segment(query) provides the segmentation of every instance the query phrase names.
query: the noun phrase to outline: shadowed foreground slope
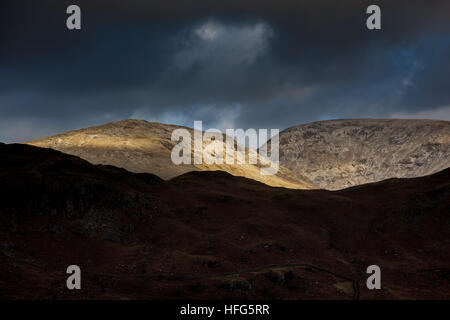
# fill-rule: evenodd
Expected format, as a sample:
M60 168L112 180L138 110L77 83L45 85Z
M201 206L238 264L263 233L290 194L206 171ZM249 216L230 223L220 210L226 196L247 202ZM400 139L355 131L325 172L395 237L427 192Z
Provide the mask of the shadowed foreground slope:
M0 145L0 298L17 299L139 298L154 299L200 298L205 299L239 298L316 299L446 299L450 293L450 169L431 176L411 179L395 179L333 192L316 190L304 191L270 187L248 179L221 172L192 172L166 182L151 174L135 174L110 166L96 166L78 158L55 151L24 145ZM365 288L366 268L374 263L382 268L382 290L370 291ZM65 286L67 265L78 264L82 271L82 290L68 291Z

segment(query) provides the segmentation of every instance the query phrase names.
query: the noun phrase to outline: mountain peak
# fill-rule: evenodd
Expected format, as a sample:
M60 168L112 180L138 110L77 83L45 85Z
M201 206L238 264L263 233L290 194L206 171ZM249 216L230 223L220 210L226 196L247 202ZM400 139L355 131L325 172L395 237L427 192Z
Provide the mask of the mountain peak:
M210 165L206 164L176 165L171 161L171 152L176 143L171 140L173 130L183 127L192 133L193 129L179 126L133 119L127 119L69 132L51 137L29 142L28 144L41 147L50 148L69 154L78 156L94 164L105 164L127 169L129 171L137 173L152 173L164 179L170 179L190 171L224 171L236 176L241 176L261 182L271 186L299 189L311 189L315 187L310 181L284 168L279 168L278 174L273 176L261 175L259 166L255 164L216 164ZM225 141L223 145L225 150Z
M280 164L310 179L318 186L328 189L340 189L356 185L378 181L390 178L407 178L428 175L450 167L450 122L437 120L403 119L341 119L337 120L320 121L288 128L280 133Z

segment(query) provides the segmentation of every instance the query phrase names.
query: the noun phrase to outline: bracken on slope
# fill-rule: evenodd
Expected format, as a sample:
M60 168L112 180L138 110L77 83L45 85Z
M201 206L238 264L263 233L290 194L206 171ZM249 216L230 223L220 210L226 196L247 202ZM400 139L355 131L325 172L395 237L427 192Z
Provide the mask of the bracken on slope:
M91 164L85 160L56 151L24 145L0 145L0 299L323 299L447 299L450 288L450 227L450 169L425 177L410 179L394 179L338 191L274 188L252 180L222 172L190 172L166 182L151 174L135 174L115 167ZM82 290L66 290L66 267L73 264L79 265L82 271ZM379 265L382 271L382 290L368 290L365 285L367 265Z

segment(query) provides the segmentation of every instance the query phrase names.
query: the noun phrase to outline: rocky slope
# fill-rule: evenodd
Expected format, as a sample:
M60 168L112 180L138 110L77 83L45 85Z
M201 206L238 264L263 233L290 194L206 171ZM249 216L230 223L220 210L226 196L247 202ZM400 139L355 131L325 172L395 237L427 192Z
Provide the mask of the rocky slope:
M380 119L349 119L324 121L288 128L280 133L280 164L295 172L312 180L314 184L326 189L334 190L396 177L403 178L425 176L450 167L450 121L420 120Z
M195 164L189 165L175 165L171 160L171 151L176 142L170 141L173 130L183 127L158 123L151 123L146 121L129 119L89 128L73 131L59 135L30 142L28 144L40 147L51 148L69 154L78 156L94 164L107 164L126 169L136 173L152 173L164 179L169 179L190 171L219 170L227 172L233 175L246 177L273 186L279 186L297 189L309 189L316 188L309 180L280 166L277 176L261 175L259 166L251 164L237 165L230 165L226 164L220 165ZM257 157L256 151L250 149L251 154ZM193 139L193 129L185 128L190 131ZM225 143L221 143L224 151Z
M220 172L190 172L166 182L151 174L135 174L112 166L94 165L79 158L52 150L23 145L0 145L0 299L319 299L447 299L450 291L450 215L450 169L431 176L412 179L395 179L333 192L322 190L290 190L270 187L252 180ZM70 291L66 287L66 267L73 264L79 265L82 272L82 289ZM366 267L373 264L380 266L382 273L382 290L367 290L366 285Z

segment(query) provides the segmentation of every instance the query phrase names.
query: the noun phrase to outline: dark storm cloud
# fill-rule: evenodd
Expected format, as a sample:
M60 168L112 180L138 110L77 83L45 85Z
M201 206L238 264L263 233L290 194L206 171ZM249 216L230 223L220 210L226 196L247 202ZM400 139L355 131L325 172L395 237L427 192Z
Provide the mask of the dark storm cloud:
M423 111L444 110L438 113L440 118L450 106L450 85L448 79L450 64L450 1L376 1L382 10L382 31L368 31L365 26L367 1L203 1L47 1L2 1L0 23L0 140L21 141L80 127L131 117L189 125L197 118L212 126L271 127L281 128L310 121L341 117L387 117L395 114L412 115ZM82 8L82 31L68 31L65 27L65 8L74 2Z

